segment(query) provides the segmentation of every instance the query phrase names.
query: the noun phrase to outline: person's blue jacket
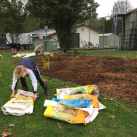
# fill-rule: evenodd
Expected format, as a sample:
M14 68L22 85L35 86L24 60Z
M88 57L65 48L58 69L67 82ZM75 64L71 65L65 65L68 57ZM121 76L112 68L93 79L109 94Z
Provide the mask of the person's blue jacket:
M27 68L32 70L35 75L36 62L35 60L31 58L25 57L24 59L23 57L17 66L22 65L23 65Z

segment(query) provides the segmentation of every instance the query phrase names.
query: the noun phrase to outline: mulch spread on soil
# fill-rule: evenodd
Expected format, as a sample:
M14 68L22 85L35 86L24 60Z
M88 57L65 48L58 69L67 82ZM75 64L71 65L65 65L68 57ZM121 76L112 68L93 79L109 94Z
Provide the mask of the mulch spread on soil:
M137 104L137 59L129 59L117 57L111 57L91 56L79 55L79 58L76 58L77 55L63 55L53 58L50 57L50 77L59 79L63 81L70 81L76 83L74 84L87 85L98 85L100 89L100 92L104 94L107 97L114 97L122 99L125 99L133 103ZM47 75L49 74L48 70L43 70L43 65L42 58L40 59L34 59L37 61L37 65L40 71L41 75L49 76ZM46 60L46 56L42 57ZM14 64L18 64L18 62L14 62Z

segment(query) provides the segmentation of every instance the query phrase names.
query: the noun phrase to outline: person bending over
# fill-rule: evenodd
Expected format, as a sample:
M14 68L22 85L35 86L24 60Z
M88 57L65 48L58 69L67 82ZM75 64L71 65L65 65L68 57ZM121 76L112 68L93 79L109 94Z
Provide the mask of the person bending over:
M34 51L36 54L37 57L39 52L40 52L40 54L43 54L43 45L42 44L37 46L36 47L34 50Z
M17 47L18 47L18 44L13 42L8 45L10 46L12 53L12 55L15 55Z
M23 90L28 91L29 91L27 84L26 85L25 77L28 76L30 77L33 89L33 94L32 98L33 98L35 102L36 98L37 84L37 79L42 87L43 87L45 94L49 96L50 94L47 87L47 86L46 82L45 84L40 75L40 73L38 67L36 65L36 61L34 59L25 57L24 59L23 57L15 69L13 73L13 77L12 88L11 86L12 90L12 93L11 98L15 98L15 92L17 85L17 84L19 80L20 79L22 87L23 87Z

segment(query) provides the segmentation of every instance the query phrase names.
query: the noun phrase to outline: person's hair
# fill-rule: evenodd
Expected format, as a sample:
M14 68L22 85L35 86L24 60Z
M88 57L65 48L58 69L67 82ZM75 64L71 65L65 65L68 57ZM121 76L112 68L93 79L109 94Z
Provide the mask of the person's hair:
M24 77L28 74L27 69L25 66L21 65L19 66L17 66L14 71L14 74L13 74L16 79L19 79L20 77Z

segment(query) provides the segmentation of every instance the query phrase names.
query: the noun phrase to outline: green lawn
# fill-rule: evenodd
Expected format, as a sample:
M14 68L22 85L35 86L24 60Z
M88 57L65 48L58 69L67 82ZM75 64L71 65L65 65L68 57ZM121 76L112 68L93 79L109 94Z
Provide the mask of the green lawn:
M86 125L82 124L70 124L62 121L58 121L61 127L60 129L57 123L57 120L51 118L47 118L43 116L45 109L43 106L45 99L52 99L56 92L56 88L63 88L67 86L71 87L78 86L73 83L69 82L63 82L57 79L52 78L47 81L49 89L52 95L48 97L44 94L42 87L38 85L39 98L36 100L33 115L18 116L4 115L2 111L0 111L0 134L4 131L11 132L13 137L64 137L102 137L133 137L137 136L137 105L132 104L124 100L116 99L114 97L112 101L103 98L105 97L101 93L99 100L102 104L106 106L106 109L99 112L99 114L93 122ZM1 95L0 102L0 106L3 106L10 98L11 92L11 88L13 71L16 66L12 62L21 60L21 58L11 58L11 52L7 51L0 51L0 55L4 56L0 60L0 91ZM136 51L122 52L124 51L109 51L110 54L114 56L125 56L129 55L136 56ZM94 54L101 55L103 51L98 51L86 51L90 54ZM27 79L30 91L32 91L31 81L28 77ZM19 81L18 85L18 89L22 89ZM12 127L9 127L9 124L13 124L12 123L16 126ZM48 79L48 77L42 76L43 79ZM114 120L111 116L114 115ZM40 57L34 57L37 58L42 58Z
M123 57L131 58L132 57L133 58L137 58L137 51L122 51L114 50L116 51L112 50L103 50L105 51L101 50L86 50L84 51L78 50L78 52L83 53L85 53L93 55L99 55L104 56L102 55L106 56L110 56Z

